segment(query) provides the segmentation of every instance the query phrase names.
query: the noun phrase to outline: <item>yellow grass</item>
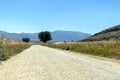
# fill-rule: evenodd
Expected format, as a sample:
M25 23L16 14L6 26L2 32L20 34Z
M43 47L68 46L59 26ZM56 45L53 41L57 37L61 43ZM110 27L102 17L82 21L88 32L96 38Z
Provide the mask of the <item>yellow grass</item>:
M24 50L25 49L31 46L30 45L30 44L25 43L21 42L17 42L9 41L1 40L0 38L0 61L2 61L6 60L12 56L17 54Z
M87 54L92 54L93 55L107 57L111 58L115 58L120 59L120 41L100 41L96 42L68 42L56 44L47 44L45 45L51 47L55 48L59 48L60 49L73 51Z

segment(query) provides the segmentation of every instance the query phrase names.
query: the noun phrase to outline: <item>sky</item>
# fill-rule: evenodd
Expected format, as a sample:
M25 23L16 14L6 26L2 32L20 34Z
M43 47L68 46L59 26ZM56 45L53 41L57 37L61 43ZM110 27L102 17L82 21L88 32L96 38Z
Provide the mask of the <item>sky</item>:
M10 32L20 33L23 32L31 33L43 31L53 31L57 30L74 31L84 32L87 33L94 34L100 31L113 26L120 24L120 0L0 0L0 30Z

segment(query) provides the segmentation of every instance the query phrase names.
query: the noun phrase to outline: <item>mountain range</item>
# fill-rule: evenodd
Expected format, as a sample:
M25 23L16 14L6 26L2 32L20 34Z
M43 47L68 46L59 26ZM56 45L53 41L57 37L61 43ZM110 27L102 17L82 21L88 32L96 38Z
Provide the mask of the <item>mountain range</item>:
M102 31L95 34L81 41L105 41L116 40L120 40L120 25L116 25L116 26L111 27Z
M66 31L59 30L51 32L52 37L52 41L76 41L84 39L90 36L91 36L91 34L80 32L70 31ZM8 40L21 41L22 39L23 38L27 38L25 37L30 38L31 41L39 41L38 37L38 33L11 33L4 31L0 31L0 36L3 37Z

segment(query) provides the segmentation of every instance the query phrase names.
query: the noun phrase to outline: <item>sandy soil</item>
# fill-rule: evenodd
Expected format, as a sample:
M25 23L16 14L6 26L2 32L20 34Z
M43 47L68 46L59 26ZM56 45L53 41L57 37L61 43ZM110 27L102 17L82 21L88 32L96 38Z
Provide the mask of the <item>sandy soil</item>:
M24 51L20 54L19 54L4 62L0 63L0 80L120 80L120 63L111 61L98 59L93 57L82 55L75 55L68 51L63 51L50 48L44 47L37 45L35 45L30 48Z

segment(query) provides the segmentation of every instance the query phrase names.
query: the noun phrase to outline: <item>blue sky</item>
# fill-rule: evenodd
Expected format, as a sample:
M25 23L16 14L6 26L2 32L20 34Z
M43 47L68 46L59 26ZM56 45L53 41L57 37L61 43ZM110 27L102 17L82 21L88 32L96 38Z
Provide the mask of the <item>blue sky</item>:
M15 32L19 33L24 32L31 32L29 33L44 31L65 30L70 31L79 31L87 33L93 34L100 31L113 26L120 24L120 0L0 0L0 30L11 32Z

